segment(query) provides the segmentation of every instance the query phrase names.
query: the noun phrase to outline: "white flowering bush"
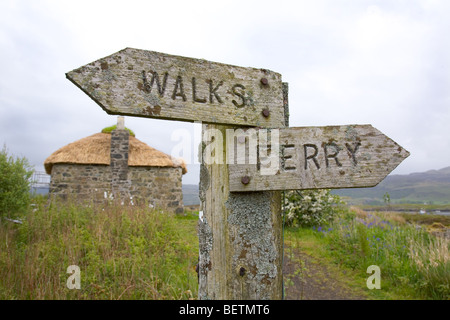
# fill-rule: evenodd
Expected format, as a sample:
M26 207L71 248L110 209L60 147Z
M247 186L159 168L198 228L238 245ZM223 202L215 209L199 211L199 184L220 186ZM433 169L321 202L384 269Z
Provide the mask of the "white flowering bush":
M334 215L341 210L344 203L339 196L331 194L329 189L320 189L316 190L292 191L286 191L283 209L285 213L285 221L286 225L297 227L302 226L318 226L323 225L331 221Z

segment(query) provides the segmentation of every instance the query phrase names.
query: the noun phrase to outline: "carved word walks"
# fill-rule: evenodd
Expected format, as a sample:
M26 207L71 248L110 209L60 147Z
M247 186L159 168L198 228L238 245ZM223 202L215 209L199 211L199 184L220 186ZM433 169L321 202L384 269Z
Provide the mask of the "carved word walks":
M255 104L251 93L247 91L244 85L239 83L233 84L229 86L225 85L223 80L205 79L198 80L196 76L189 79L186 79L179 75L171 77L168 72L160 73L153 71L148 71L142 70L142 82L137 83L138 88L150 94L156 94L160 99L166 96L175 101L177 99L184 102L190 100L194 103L211 104L224 104L224 101L230 99L232 103L235 107L240 108L247 106L252 106ZM167 88L169 83L170 88Z
M281 75L271 70L241 67L197 59L177 56L151 51L127 48L118 52L66 73L66 77L81 89L108 113L161 119L220 124L232 124L238 126L255 126L269 128L284 127L285 116Z

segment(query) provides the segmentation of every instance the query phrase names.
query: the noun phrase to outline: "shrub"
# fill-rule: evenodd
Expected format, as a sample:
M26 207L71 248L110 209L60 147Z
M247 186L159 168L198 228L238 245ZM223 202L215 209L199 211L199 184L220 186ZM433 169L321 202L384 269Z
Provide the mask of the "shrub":
M328 189L321 189L319 190L305 190L300 192L296 191L290 191L286 192L285 196L287 199L283 205L286 216L286 224L293 227L322 225L331 221L335 213L341 210L341 205L344 204L338 195L332 195Z
M10 156L7 151L6 146L4 146L0 153L0 217L10 217L24 210L28 207L30 200L30 179L33 173L33 170L28 161L25 157L22 158Z

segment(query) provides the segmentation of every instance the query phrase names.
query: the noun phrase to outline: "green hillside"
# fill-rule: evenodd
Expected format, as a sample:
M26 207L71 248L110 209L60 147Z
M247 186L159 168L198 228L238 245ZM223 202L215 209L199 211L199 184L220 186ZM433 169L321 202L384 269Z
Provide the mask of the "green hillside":
M439 170L432 170L420 173L414 173L406 175L391 175L385 178L378 186L371 188L341 189L335 190L332 193L358 200L363 204L384 204L383 196L388 193L390 197L391 203L417 203L440 204L450 204L450 166Z

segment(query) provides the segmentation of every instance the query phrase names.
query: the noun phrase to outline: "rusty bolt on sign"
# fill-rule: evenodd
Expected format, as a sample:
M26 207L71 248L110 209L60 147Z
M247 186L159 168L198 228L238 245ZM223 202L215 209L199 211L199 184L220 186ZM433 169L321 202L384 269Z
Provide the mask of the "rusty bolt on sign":
M267 109L262 110L262 115L267 118L270 114L270 110L266 108Z
M250 177L249 176L245 176L241 178L241 183L245 185L249 184L250 180Z
M263 85L267 85L268 83L268 79L267 78L263 78L260 80Z

